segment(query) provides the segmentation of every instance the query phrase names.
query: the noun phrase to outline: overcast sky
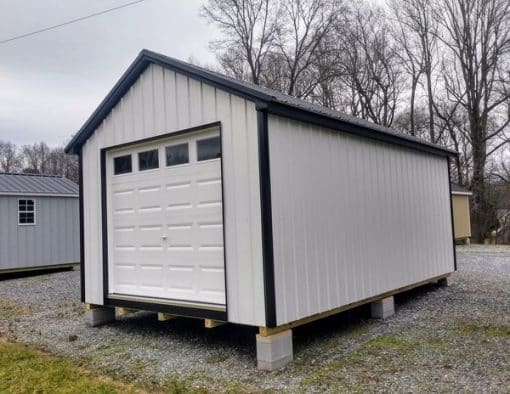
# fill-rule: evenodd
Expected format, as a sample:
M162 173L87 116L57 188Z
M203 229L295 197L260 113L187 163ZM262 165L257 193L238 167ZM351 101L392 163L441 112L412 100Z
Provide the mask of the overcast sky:
M199 8L204 0L146 0L142 3L46 32L0 45L0 139L22 144L44 141L53 146L64 144L77 131L143 47L183 60L188 60L190 56L201 63L214 64L214 55L209 50L207 42L218 34L216 29L199 16ZM129 2L129 0L0 0L0 41L18 35L60 23Z

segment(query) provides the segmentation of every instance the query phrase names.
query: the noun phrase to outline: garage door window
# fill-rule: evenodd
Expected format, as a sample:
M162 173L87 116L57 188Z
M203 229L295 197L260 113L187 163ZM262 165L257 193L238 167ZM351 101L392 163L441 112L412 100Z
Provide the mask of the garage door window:
M184 143L180 144L166 147L166 165L171 166L189 163L189 157L188 144Z
M18 225L35 225L35 200L31 199L19 199L18 202Z
M124 156L115 157L114 160L114 173L115 175L128 173L132 172L132 162L131 155L126 155Z
M158 168L159 166L158 149L138 153L139 169L140 171Z
M200 161L214 159L221 157L221 144L220 137L218 136L197 141L197 160Z

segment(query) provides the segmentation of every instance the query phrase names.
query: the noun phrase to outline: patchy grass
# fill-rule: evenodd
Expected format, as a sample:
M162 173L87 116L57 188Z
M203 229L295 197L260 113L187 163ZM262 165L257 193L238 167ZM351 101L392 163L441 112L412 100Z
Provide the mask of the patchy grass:
M7 318L18 318L27 315L31 314L32 310L28 307L25 307L21 308L17 306L12 302L9 300L3 299L5 300L0 300L0 315L2 315Z
M22 345L0 341L0 392L19 393L35 392L42 393L137 393L142 391L134 387L114 382L110 379L93 374L75 367L69 361L49 356L41 352L30 349Z
M299 383L304 390L311 387L329 391L364 392L373 388L370 384L391 376L405 375L407 370L421 364L425 366L423 355L427 353L435 353L439 359L441 355L448 352L448 345L435 337L425 337L417 334L407 338L390 335L382 335L367 341L356 350L346 354L337 361L319 367ZM364 386L366 382L368 386Z
M461 324L458 326L458 330L461 334L468 335L483 335L487 337L499 338L506 337L510 337L510 327L506 326L493 326L486 324L479 325L473 324Z

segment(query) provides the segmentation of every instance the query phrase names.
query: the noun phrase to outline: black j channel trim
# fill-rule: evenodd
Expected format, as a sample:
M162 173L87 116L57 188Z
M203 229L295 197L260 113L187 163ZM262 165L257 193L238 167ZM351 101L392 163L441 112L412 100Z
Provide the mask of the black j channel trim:
M227 312L206 309L172 305L147 302L143 302L130 300L125 300L110 298L105 298L104 305L112 307L122 307L147 311L167 313L181 316L194 318L209 319L228 322Z
M80 233L79 237L80 241L80 286L81 302L85 302L85 263L84 240L84 204L83 195L84 191L83 184L83 166L82 149L80 148L78 155L79 186L79 229Z
M264 283L264 294L266 323L266 327L271 328L276 327L277 323L276 314L275 282L274 271L274 262L273 239L271 194L270 171L270 159L268 133L268 112L264 109L257 109L257 116L258 139L259 157L259 173L260 195L261 213L262 235L263 271Z
M106 147L100 150L101 180L101 211L102 233L102 248L103 252L102 257L103 285L103 304L107 306L114 306L176 314L182 316L213 319L216 320L228 321L228 295L226 254L225 221L224 181L223 174L223 147L221 122L218 121L210 123L146 138ZM223 243L225 290L225 312L212 310L205 308L200 308L180 306L130 300L122 300L109 298L108 283L108 224L107 219L108 215L107 198L106 165L106 153L111 150L161 140L167 138L180 136L186 134L208 129L215 127L219 129L221 158L220 159L222 194Z
M448 178L450 205L450 212L451 222L452 236L453 248L454 268L455 272L457 269L456 242L455 237L454 223L453 206L453 200L451 186L452 181L451 178L451 173L450 162L449 157L446 157L446 162L448 170Z

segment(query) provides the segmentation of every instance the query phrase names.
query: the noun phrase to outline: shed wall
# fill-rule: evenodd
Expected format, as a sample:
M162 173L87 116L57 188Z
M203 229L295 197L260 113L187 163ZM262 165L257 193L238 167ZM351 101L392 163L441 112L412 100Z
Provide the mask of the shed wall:
M60 264L79 263L79 215L78 198L67 197L15 196L0 196L0 271ZM36 202L36 225L18 225L18 198L33 198Z
M208 85L153 64L147 68L96 131L83 146L83 174L85 281L85 302L103 304L102 243L100 173L100 149L106 147L164 134L217 121L221 121L223 144L222 158L223 162L226 267L227 281L227 309L229 321L246 324L263 325L265 321L261 242L261 228L256 111L253 103Z
M465 195L460 195L452 194L452 201L454 221L455 237L457 239L467 238L471 236L470 218L469 203L469 196Z
M274 255L276 312L278 325L290 322L453 271L454 259L447 160L443 158L345 134L277 116L269 115L269 133Z

